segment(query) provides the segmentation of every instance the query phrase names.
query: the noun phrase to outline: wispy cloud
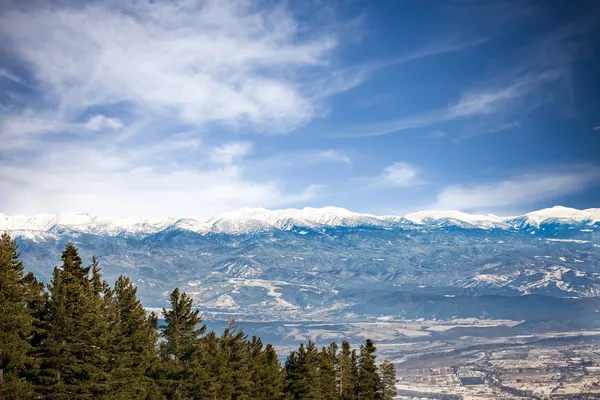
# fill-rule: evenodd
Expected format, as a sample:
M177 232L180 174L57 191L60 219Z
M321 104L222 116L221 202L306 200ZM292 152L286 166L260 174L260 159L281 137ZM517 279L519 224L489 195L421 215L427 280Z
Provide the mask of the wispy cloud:
M116 129L121 128L125 125L117 118L110 118L100 114L96 115L89 119L85 125L85 127L93 131L98 131L106 129Z
M238 161L246 152L232 146L220 152L216 152L218 161L229 163L212 169L193 165L174 165L170 162L162 164L155 161L164 157L171 160L182 151L182 147L198 143L181 143L175 147L149 148L142 154L129 154L118 149L96 149L74 145L53 146L35 159L13 165L0 165L0 209L7 213L37 214L43 212L57 213L66 211L85 212L108 215L134 215L163 216L170 215L209 216L245 206L278 207L283 205L310 201L316 194L319 188L315 185L309 185L295 190L287 187L284 183L268 179L253 179L245 175L243 165ZM204 149L197 155L201 158L211 157L211 149Z
M572 107L574 95L569 76L574 63L587 47L582 44L582 36L588 35L600 25L597 21L589 18L572 22L537 37L523 45L520 63L507 70L494 72L493 78L480 82L464 92L458 99L451 102L447 107L435 109L399 118L394 120L350 127L332 135L334 137L359 137L378 136L438 125L446 122L479 120L482 132L492 132L493 127L517 123L528 116L541 106L550 102L563 107ZM398 60L404 62L436 54L435 46L430 49ZM469 44L441 47L437 50L455 51L474 45L485 43L488 39L482 39ZM561 91L562 95L551 97L550 89ZM491 126L486 127L484 117L488 119ZM593 40L587 40L588 44L597 43ZM472 133L467 137L477 136Z
M476 124L472 127L468 126L465 127L465 132L455 139L455 143L458 143L463 140L470 139L474 137L486 134L497 133L510 130L521 127L521 123L515 121L511 122L501 123L498 125L493 125L487 120L484 124Z
M465 93L458 102L449 107L447 117L450 118L466 118L474 116L490 114L498 111L498 108L504 106L509 101L526 96L534 90L538 88L540 84L553 81L559 78L561 74L560 71L546 71L539 74L520 77L506 87L500 87L492 90L487 89Z
M405 162L396 162L384 168L381 174L372 180L371 186L390 187L405 187L422 185L424 183L419 177L420 172L418 168Z
M529 173L505 180L473 185L455 185L444 188L437 196L436 202L428 208L432 209L456 209L465 211L474 210L486 210L534 204L541 201L548 200L580 191L600 184L600 167L593 165L571 167L557 172Z
M56 116L46 113L33 113L27 110L20 115L6 115L0 118L0 150L18 148L26 146L32 140L44 134L66 131L70 130L72 125L62 120Z
M241 142L236 142L228 143L222 146L212 149L210 156L212 162L221 168L224 173L230 176L235 176L239 174L240 166L240 162L251 153L254 147L253 143L246 141Z
M351 160L350 157L344 154L339 151L330 149L330 150L321 151L316 154L316 159L327 161L337 162L341 162L347 164L351 164Z
M229 143L219 147L213 149L211 153L211 157L212 161L218 164L228 165L232 164L236 160L242 158L246 156L251 152L253 148L253 144L250 142L244 141L246 142L237 142Z
M350 155L342 150L336 149L292 149L271 154L265 157L256 157L246 162L245 166L251 175L256 176L261 176L270 175L275 171L283 175L302 175L312 169L314 174L315 169L318 168L318 172L316 177L317 181L324 181L327 177L326 171L330 168L346 168L352 165L353 160Z
M305 39L294 16L283 6L260 9L244 2L231 1L131 3L127 5L108 1L100 1L81 6L54 5L42 2L35 8L6 10L0 17L0 34L13 53L31 68L34 78L38 81L64 122L68 122L91 106L100 105L126 104L136 112L154 114L197 125L214 122L238 125L242 124L261 131L285 133L305 123L318 114L315 96L321 93L331 95L359 83L360 79L328 85L314 86L315 76L329 76L331 56L339 41L333 32L314 30L310 37ZM2 75L13 80L18 78L4 70Z
M32 6L5 7L0 15L0 47L13 56L36 91L26 100L0 109L0 158L8 161L0 166L0 208L5 212L35 213L74 210L113 214L163 214L169 210L178 214L209 215L247 205L276 206L312 199L318 187L309 183L292 189L275 177L274 169L264 176L250 176L247 172L254 146L250 140L230 141L240 134L285 134L327 113L327 99L363 82L361 69L346 74L334 61L341 40L331 19L329 24L312 25L312 20L299 21L292 8L283 3L274 6L233 0L229 1L118 2L103 0L82 4L41 0ZM333 150L322 150L313 158L329 162L349 163L349 157ZM23 84L24 80L7 69L0 69L0 78Z
M2 68L0 68L0 78L4 78L12 81L18 84L23 85L24 85L24 81L19 77L15 74L12 73L6 69Z
M431 43L403 56L387 61L384 65L392 66L435 56L443 55L444 54L457 52L474 47L479 46L491 40L491 37L483 37L471 40L445 40Z
M491 87L483 89L479 88L464 93L457 102L451 103L448 107L391 121L371 124L349 128L338 134L333 134L332 137L356 137L379 136L408 130L428 127L450 121L464 120L497 114L508 114L512 111L521 112L520 106L525 99L541 86L559 79L561 75L560 71L545 71L539 74L522 76L516 78L509 84L505 86Z

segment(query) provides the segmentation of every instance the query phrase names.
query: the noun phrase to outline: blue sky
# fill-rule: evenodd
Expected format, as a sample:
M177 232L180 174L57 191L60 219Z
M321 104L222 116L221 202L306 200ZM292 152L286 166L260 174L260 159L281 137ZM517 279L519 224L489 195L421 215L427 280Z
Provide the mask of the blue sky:
M451 209L507 215L557 205L585 208L600 207L600 7L596 1L316 1L293 2L100 0L87 3L62 1L2 1L0 17L0 212L11 214L82 212L109 215L175 215L208 216L246 206L274 208L335 205L360 212L402 214L423 209Z

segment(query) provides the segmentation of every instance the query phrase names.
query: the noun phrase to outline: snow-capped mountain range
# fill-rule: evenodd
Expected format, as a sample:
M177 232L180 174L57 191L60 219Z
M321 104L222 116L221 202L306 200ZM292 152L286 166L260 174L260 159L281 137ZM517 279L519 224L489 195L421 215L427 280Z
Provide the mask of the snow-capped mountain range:
M374 320L378 319L480 317L521 320L571 320L578 324L600 324L600 221L600 208L579 210L563 207L555 207L512 217L470 214L457 211L425 211L402 216L379 216L355 213L341 208L325 207L273 211L249 208L207 219L173 217L158 219L137 217L111 218L81 214L40 215L31 217L0 215L0 231L8 231L17 238L25 266L46 282L50 281L53 267L60 264L60 252L68 241L76 243L85 261L97 255L107 281L114 281L121 273L132 277L146 307L161 307L167 304L169 292L176 286L190 294L205 316L222 319L233 316L240 320Z
M108 217L96 216L84 213L41 214L36 216L8 215L0 213L0 231L7 231L32 236L56 232L60 227L82 233L112 235L148 235L170 229L179 229L201 234L215 233L228 234L246 234L270 229L289 230L303 227L315 229L331 227L383 227L438 226L454 226L483 229L516 229L524 227L538 227L544 224L554 223L573 224L594 224L600 222L600 208L581 210L557 206L513 217L501 217L491 214L483 215L471 214L458 211L423 211L401 216L379 216L352 212L342 208L334 207L274 210L259 208L243 208L235 212L226 213L216 217L204 219L181 217L157 218L129 217Z

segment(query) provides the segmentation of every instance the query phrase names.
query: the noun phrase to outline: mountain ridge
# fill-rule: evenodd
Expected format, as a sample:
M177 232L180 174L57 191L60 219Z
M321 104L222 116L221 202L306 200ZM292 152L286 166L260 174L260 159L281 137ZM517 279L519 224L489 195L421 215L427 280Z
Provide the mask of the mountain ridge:
M147 307L162 307L168 303L168 295L176 287L189 294L198 308L213 319L295 319L370 320L380 318L427 318L480 317L525 319L571 318L578 323L600 310L600 209L577 210L564 207L553 207L514 217L469 214L456 211L415 213L404 216L377 216L328 207L269 211L264 209L248 208L206 219L182 218L110 218L85 214L42 215L35 217L0 215L0 231L7 230L17 239L24 264L43 281L50 282L54 265L60 265L59 253L69 241L78 246L83 259L98 258L106 280L113 283L122 273L130 276Z
M107 217L82 213L40 214L33 216L0 214L0 230L22 234L26 232L49 233L60 228L64 228L83 233L109 235L147 235L170 229L179 229L201 234L215 233L242 234L271 229L289 230L295 227L316 229L330 227L396 227L425 226L429 227L454 226L482 229L520 229L524 227L538 227L543 223L592 224L600 222L600 208L592 208L581 210L559 206L539 210L517 216L501 217L491 214L471 214L455 210L437 211L422 211L401 216L389 215L380 216L364 213L358 213L337 207L328 206L321 208L313 208L272 210L245 207L237 211L225 213L218 216L207 218L180 217L146 218L137 216L129 217Z

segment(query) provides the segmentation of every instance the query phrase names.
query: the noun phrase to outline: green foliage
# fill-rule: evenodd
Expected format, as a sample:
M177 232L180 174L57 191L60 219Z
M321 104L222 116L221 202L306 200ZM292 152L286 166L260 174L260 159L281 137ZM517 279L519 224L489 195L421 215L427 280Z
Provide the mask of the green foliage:
M220 339L220 349L224 358L226 367L219 378L221 385L221 395L225 398L239 399L244 400L249 399L249 395L252 384L251 380L252 352L252 345L247 342L247 338L241 330L238 330L231 325L225 330ZM254 346L262 348L262 343L255 341Z
M105 299L95 292L92 281L88 278L90 267L84 267L76 247L69 243L63 252L61 268L55 268L52 284L49 288L50 295L49 306L49 317L46 339L41 343L43 359L39 375L38 390L52 399L88 399L102 396L107 393L110 375L108 371L108 342L110 321L105 318Z
M203 321L199 315L199 310L193 310L192 305L192 299L185 293L181 294L177 287L170 296L171 310L163 309L163 313L166 325L161 328L163 336L166 340L161 350L161 355L164 361L174 360L177 364L178 361L188 359L193 353L194 348L198 343L199 336L203 334L207 328L204 325L198 329L195 328Z
M285 367L286 372L285 387L286 392L291 394L293 400L312 399L318 399L321 397L320 388L318 377L318 353L313 342L309 341L307 346L300 344L299 349L290 353L286 362Z
M283 389L285 374L280 365L275 349L269 344L261 351L256 352L256 347L253 358L252 373L252 378L253 386L250 398L260 400L281 400L286 398Z
M358 361L358 369L357 400L374 400L380 398L381 390L381 380L378 374L376 362L376 347L371 339L367 339L364 344L360 346L360 355Z
M356 355L355 351L353 360L351 347L347 341L343 341L339 357L339 370L340 400L351 400L355 398L356 387L358 379L356 361Z
M111 340L113 357L111 357L111 371L112 375L111 390L111 398L118 399L145 399L152 393L158 390L150 376L156 364L156 349L155 345L158 338L156 330L156 315L147 316L143 307L137 297L137 290L128 277L121 276L117 280L113 291L112 308L105 312L114 312L113 317L112 336Z
M331 343L327 348L323 347L318 356L318 376L320 392L320 399L327 400L337 400L339 397L337 386L337 351L338 345L335 343Z
M386 359L382 362L380 366L383 400L393 400L396 395L396 384L397 382L395 365L390 361Z
M375 347L370 339L361 347L360 358L345 340L338 355L338 345L333 343L318 350L312 341L291 352L283 369L273 346L263 344L259 337L249 338L231 322L220 338L213 332L204 335L206 328L190 297L176 289L171 294L171 308L162 310L166 324L159 329L158 318L154 313L147 315L137 296L136 286L128 278L121 275L112 288L102 279L99 261L94 257L90 266L84 266L76 246L68 244L62 254L62 265L54 268L52 282L47 288L31 274L24 275L16 242L4 233L0 240L0 399L21 400L37 399L198 400L330 400L392 399L396 368L386 360L380 368L381 378L375 363Z
M17 243L5 233L0 237L0 399L3 395L10 399L27 399L31 393L31 386L23 378L27 366L32 364L32 360L29 354L30 348L29 341L33 333L33 316L26 304L30 298L30 292L23 275L23 266L19 259Z

